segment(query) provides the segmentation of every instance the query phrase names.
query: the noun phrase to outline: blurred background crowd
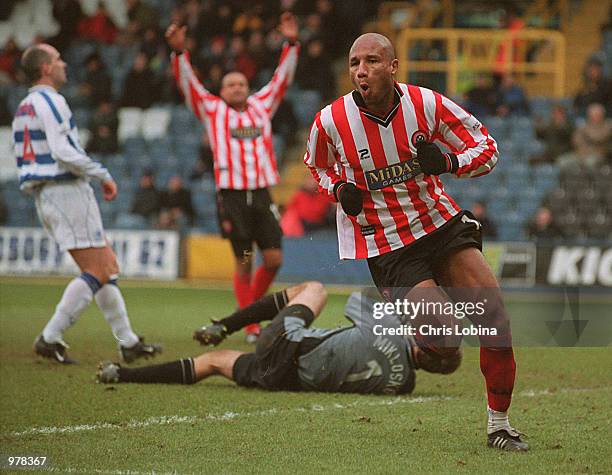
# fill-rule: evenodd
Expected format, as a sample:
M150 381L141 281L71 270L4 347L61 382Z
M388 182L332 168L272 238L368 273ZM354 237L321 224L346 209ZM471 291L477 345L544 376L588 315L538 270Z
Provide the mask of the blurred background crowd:
M202 127L184 106L169 66L169 51L163 39L164 29L172 22L188 25L188 45L197 74L207 89L217 94L224 73L236 70L246 74L253 91L265 85L277 63L283 40L276 27L281 11L291 10L299 17L301 52L295 80L273 121L274 142L283 182L277 193L283 208L282 228L289 237L333 229L333 211L329 202L321 199L301 164L308 128L317 110L346 91L347 52L352 40L379 18L383 2L372 0L133 0L2 0L0 7L0 124L3 156L10 154L10 125L15 108L28 89L18 63L22 52L32 42L45 41L55 46L68 64L69 82L62 91L72 108L88 153L108 166L121 188L118 201L100 204L107 227L142 229L151 228L217 232L211 150ZM593 31L598 45L584 58L581 85L562 99L529 95L515 74L472 74L453 98L480 119L491 131L501 150L499 169L483 179L467 181L446 180L451 193L463 207L471 207L483 222L487 239L561 238L602 240L612 238L612 79L612 36L610 12ZM478 28L530 28L525 2L486 2L455 2L455 26ZM0 225L37 225L31 200L19 199L12 163L0 157ZM439 77L414 74L409 77L417 84L447 93ZM426 50L410 50L410 57L443 58L443 54L434 41ZM579 12L590 0L575 0L569 6ZM417 0L405 4L429 5L437 2ZM441 26L441 20L434 18L430 26Z

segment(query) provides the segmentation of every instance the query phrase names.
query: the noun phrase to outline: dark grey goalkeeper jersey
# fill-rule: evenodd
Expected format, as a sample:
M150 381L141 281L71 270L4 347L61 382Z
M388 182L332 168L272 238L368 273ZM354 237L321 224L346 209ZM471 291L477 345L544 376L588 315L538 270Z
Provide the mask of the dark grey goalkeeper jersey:
M324 338L324 340L310 352L298 358L298 375L304 389L317 391L380 394L398 394L411 392L414 386L414 369L409 357L410 345L405 336L387 335L380 335L384 328L398 328L402 325L397 317L388 315L378 321L372 317L374 300L355 291L349 298L345 307L345 315L354 325L350 327L332 330L304 329L304 337Z

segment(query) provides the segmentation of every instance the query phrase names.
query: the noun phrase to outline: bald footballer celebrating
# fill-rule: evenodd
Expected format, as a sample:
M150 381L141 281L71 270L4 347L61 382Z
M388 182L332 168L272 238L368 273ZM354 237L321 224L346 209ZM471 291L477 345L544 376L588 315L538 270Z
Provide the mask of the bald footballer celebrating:
M488 446L504 450L523 451L529 448L509 423L508 414L515 378L515 365L509 323L499 294L497 281L482 255L480 224L469 211L462 210L445 191L439 175L447 173L463 178L476 177L489 173L499 158L496 142L478 120L446 97L432 90L394 81L399 63L388 37L370 32L356 39L349 52L349 71L354 90L321 110L314 119L304 160L323 193L340 204L337 211L337 223L340 257L344 259L367 259L372 278L382 295L388 300L417 299L427 291L428 299L447 300L451 298L441 287L466 289L470 301L490 298L490 304L479 323L496 327L497 336L480 336L480 367L485 378L488 397ZM416 332L416 342L426 356L444 366L459 357L460 339L438 339ZM443 152L435 142L449 151Z

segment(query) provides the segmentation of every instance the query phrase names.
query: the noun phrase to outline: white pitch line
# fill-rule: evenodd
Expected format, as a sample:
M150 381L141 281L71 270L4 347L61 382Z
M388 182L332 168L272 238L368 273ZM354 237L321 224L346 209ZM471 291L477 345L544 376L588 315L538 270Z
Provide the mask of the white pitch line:
M154 470L150 471L141 471L129 469L94 469L88 468L86 469L74 467L59 468L57 467L42 468L40 471L66 473L92 473L108 475L176 475L179 473L175 471L163 472L159 472Z
M36 427L7 434L4 436L15 438L26 436L37 435L69 434L83 432L90 432L105 429L140 428L144 427L180 424L188 424L211 421L227 421L240 418L265 416L275 414L297 412L322 412L336 410L342 410L360 407L376 407L393 406L399 404L420 404L453 400L458 398L438 396L430 396L428 397L399 397L374 401L355 401L350 403L325 405L314 404L309 407L300 407L287 409L273 408L250 412L234 412L230 411L220 414L209 414L205 416L164 416L152 417L142 420L133 420L122 424L102 422L90 424L57 427L57 426ZM530 397L553 396L559 394L591 392L608 390L612 390L612 386L595 388L563 388L552 390L548 389L536 390L525 390L516 394L520 397Z
M448 397L433 396L429 397L417 397L407 398L399 397L377 401L356 401L344 404L336 403L327 406L315 404L307 408L302 407L287 409L272 408L264 410L243 413L230 411L220 414L209 414L205 416L166 416L152 417L142 420L133 420L123 424L102 422L98 423L58 427L54 426L40 427L35 427L22 431L14 432L6 435L13 438L36 435L68 434L82 432L88 432L105 429L137 428L178 424L191 424L196 422L217 421L227 421L239 418L263 416L280 413L297 412L321 412L333 410L341 410L359 407L380 407L401 404L418 404L451 400L455 398Z
M519 396L528 397L550 396L555 395L560 393L564 394L573 393L578 393L599 391L612 390L612 387L608 386L596 388L564 388L549 390L551 389L533 390L525 390L518 393Z

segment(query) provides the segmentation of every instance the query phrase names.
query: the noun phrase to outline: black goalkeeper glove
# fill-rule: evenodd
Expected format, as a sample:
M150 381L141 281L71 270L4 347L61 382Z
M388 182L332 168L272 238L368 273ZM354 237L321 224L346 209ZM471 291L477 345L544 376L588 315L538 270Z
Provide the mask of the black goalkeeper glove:
M339 182L334 185L333 192L336 200L340 202L342 208L347 215L356 216L363 210L363 201L360 190L352 183L348 182Z
M445 173L454 173L458 168L458 160L456 155L452 153L443 153L436 144L429 142L420 142L416 144L417 154L416 160L417 158L423 173L431 175L439 175Z

